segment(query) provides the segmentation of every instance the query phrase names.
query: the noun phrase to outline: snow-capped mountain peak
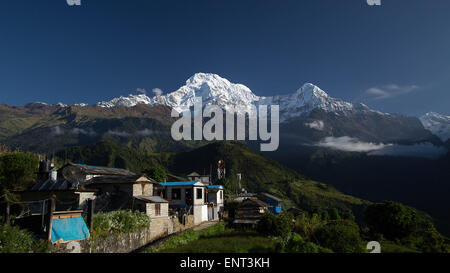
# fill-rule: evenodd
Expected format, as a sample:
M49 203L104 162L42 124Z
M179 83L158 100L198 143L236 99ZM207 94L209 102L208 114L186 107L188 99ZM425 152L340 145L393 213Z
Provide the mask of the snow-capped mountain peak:
M103 107L108 107L106 108L117 106L121 106L132 107L138 104L150 104L152 103L151 98L150 98L144 94L131 94L127 97L121 96L119 98L115 98L109 101L104 101L97 103L98 106Z
M194 98L198 97L202 97L203 105L217 105L224 109L228 109L232 107L239 106L242 112L248 110L251 105L280 105L280 121L284 121L292 118L298 117L317 108L329 112L334 112L339 115L344 114L355 109L356 105L358 109L371 110L363 105L357 105L330 97L327 93L314 84L310 83L305 84L295 92L290 94L270 97L258 96L253 93L248 87L242 84L234 83L216 74L208 73L196 73L187 80L185 85L173 92L163 95L150 98L143 94L135 95L131 94L126 97L115 98L110 101L97 103L102 107L113 107L119 105L131 107L140 103L152 105L156 105L160 104L168 106L180 112L187 108L194 106Z
M420 121L421 121L425 129L426 129L430 131L435 135L437 136L443 141L450 139L450 116L448 116L442 115L434 112L430 112L423 115L425 116L420 117Z

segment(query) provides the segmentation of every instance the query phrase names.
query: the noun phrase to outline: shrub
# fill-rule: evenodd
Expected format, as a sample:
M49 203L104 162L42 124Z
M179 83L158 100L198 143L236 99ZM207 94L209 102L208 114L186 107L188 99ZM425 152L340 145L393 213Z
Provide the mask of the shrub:
M50 252L49 243L43 240L38 240L33 237L33 234L16 226L2 225L0 228L0 253L43 253Z
M313 237L319 245L329 248L335 252L342 253L357 253L366 252L362 246L362 242L359 231L359 228L357 224L349 220L335 220L331 221L320 227L314 232Z
M294 233L292 237L288 242L284 250L285 252L292 253L332 253L333 251L329 249L322 247L311 242L307 242L303 240L303 239L299 234L295 233Z
M365 221L372 232L383 234L384 237L390 240L394 240L404 238L412 234L420 225L424 226L429 225L421 220L414 209L397 202L387 201L387 202L372 204L367 207L364 214Z
M106 213L99 213L94 215L93 222L93 229L95 234L100 234L112 231L112 232L127 233L143 228L149 227L150 223L150 218L146 214L136 211L117 210Z
M420 250L420 251L428 253L450 253L450 246L446 243L446 239L434 229L418 231L412 234L406 238L401 240L401 243L409 247Z
M260 219L257 225L257 231L265 235L280 237L286 243L290 236L293 229L293 218L292 214L285 212L281 213L276 216L270 212L266 212Z
M315 213L310 216L306 214L303 215L297 218L297 220L295 224L294 231L299 234L304 238L307 240L309 240L314 232L321 226L325 224L325 221L324 221L320 218L318 214Z

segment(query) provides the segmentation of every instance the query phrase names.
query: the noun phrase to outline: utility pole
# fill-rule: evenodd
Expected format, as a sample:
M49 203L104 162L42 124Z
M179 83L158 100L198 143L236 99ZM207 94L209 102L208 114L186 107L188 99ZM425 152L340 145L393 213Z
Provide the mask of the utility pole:
M92 232L93 224L94 206L95 203L93 202L96 201L92 199L88 199L87 204L87 213L88 211L87 218L89 231Z
M47 231L46 229L47 240L49 241L51 240L51 236L52 224L53 214L55 210L55 197L54 195L50 198L50 202L48 207L47 216Z

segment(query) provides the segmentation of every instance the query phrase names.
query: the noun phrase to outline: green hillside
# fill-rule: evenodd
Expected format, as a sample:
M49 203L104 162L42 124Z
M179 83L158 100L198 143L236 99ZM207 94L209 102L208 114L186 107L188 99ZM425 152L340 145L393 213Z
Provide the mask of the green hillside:
M285 167L263 155L252 150L243 144L235 142L216 142L187 152L175 153L156 153L140 152L128 147L122 146L109 142L99 142L101 143L85 146L68 148L57 153L61 163L70 161L80 163L126 168L135 172L142 172L147 166L158 165L177 175L184 176L193 171L201 173L209 173L210 167L213 171L213 180L216 180L215 165L220 158L226 161L226 180L222 182L234 193L236 182L236 173L242 173L242 186L250 192L257 192L264 191L277 195L283 199L286 207L298 207L311 212L318 209L335 208L346 210L352 210L356 216L361 215L362 209L370 202L344 194L329 185L313 181Z

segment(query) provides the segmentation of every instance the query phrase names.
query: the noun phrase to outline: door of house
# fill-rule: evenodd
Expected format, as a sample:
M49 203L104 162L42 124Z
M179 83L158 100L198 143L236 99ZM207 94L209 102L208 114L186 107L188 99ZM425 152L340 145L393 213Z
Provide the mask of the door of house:
M210 221L214 220L214 207L208 207L208 221Z
M188 207L193 205L193 190L191 187L190 189L186 189L185 192L185 200L186 204Z

